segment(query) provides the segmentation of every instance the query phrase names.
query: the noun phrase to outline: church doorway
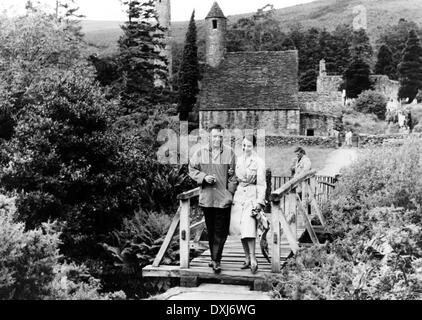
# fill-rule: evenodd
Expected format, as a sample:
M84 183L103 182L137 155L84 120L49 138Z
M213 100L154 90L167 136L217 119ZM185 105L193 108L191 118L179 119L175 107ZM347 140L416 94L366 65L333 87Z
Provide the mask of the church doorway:
M307 129L306 136L314 136L314 129Z

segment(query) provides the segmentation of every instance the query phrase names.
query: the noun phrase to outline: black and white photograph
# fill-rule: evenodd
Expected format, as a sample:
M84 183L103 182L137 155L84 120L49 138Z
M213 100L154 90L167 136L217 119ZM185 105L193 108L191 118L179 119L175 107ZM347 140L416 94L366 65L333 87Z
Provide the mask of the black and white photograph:
M300 300L361 301L422 300L422 0L0 0L0 301L99 301L131 301L141 314L145 304L160 319L258 318L271 307L280 312L283 303Z

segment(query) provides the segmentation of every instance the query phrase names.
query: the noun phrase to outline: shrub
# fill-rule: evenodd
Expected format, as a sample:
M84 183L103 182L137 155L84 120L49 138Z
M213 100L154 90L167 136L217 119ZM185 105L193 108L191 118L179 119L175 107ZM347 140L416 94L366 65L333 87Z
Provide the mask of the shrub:
M353 107L356 111L364 113L372 113L376 115L380 120L385 120L386 115L386 111L387 101L384 95L380 93L371 90L367 90L362 92L358 97L354 103Z
M400 148L381 148L369 151L350 167L343 171L341 179L327 206L323 208L329 229L334 240L331 244L299 251L294 260L290 261L285 271L275 282L275 294L276 298L305 299L420 299L422 295L422 271L421 267L422 251L422 171L421 140L410 139Z
M103 247L110 255L113 259L115 268L108 271L116 273L113 277L121 283L115 283L113 287L123 287L130 297L143 297L147 294L145 284L142 279L141 272L142 268L147 265L152 264L164 240L172 220L169 216L162 213L139 211L130 219L125 219L121 230L112 232L112 240L109 245L104 243ZM178 241L172 241L161 264L176 264L179 258ZM155 288L149 288L151 291Z
M107 299L125 298L122 293L100 294L101 287L99 281L90 275L86 267L73 264L59 263L62 257L59 253L60 235L56 223L44 223L40 228L26 231L24 223L15 222L16 212L15 199L0 195L0 299Z

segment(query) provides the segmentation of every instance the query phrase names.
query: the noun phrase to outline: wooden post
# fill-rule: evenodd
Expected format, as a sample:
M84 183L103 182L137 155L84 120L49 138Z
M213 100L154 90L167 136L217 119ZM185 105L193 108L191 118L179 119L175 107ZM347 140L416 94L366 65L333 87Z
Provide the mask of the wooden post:
M265 195L266 203L264 212L267 213L271 213L271 210L270 197L273 190L272 189L272 173L270 169L267 169L266 172L266 193Z
M272 272L275 273L280 273L280 216L282 213L280 209L280 202L279 201L275 202L272 202L272 210L271 208L272 216L272 229L271 246L272 254L271 252Z
M190 235L190 199L186 199L184 200L180 200L180 208L181 206L180 215L180 268L182 269L189 268L189 255L190 249L189 245Z
M313 228L310 220L306 210L300 202L299 196L297 196L298 204L298 208L302 214L302 216L304 220L305 226L309 234L311 239L314 244L319 244L319 241Z

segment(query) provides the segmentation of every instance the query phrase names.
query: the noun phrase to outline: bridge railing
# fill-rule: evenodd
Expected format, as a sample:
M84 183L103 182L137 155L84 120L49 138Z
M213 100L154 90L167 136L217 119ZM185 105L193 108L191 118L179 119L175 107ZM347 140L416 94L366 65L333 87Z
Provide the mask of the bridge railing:
M313 217L318 217L321 227L325 227L325 220L320 210L315 196L317 189L316 169L289 180L279 188L271 193L271 213L272 227L271 248L272 272L277 273L281 272L280 271L281 229L286 238L291 249L295 254L299 248L299 239L301 235L297 232L304 227L308 232L313 243L318 244L319 241L316 235L315 227L311 224Z
M155 267L159 266L172 240L176 235L177 228L179 227L179 242L180 268L184 269L189 267L189 257L190 249L201 247L200 241L201 235L205 227L205 220L203 219L195 224L191 225L191 199L199 196L200 188L197 188L183 193L178 196L179 203L179 207L175 215L161 247L152 265ZM192 235L194 239L191 239Z

